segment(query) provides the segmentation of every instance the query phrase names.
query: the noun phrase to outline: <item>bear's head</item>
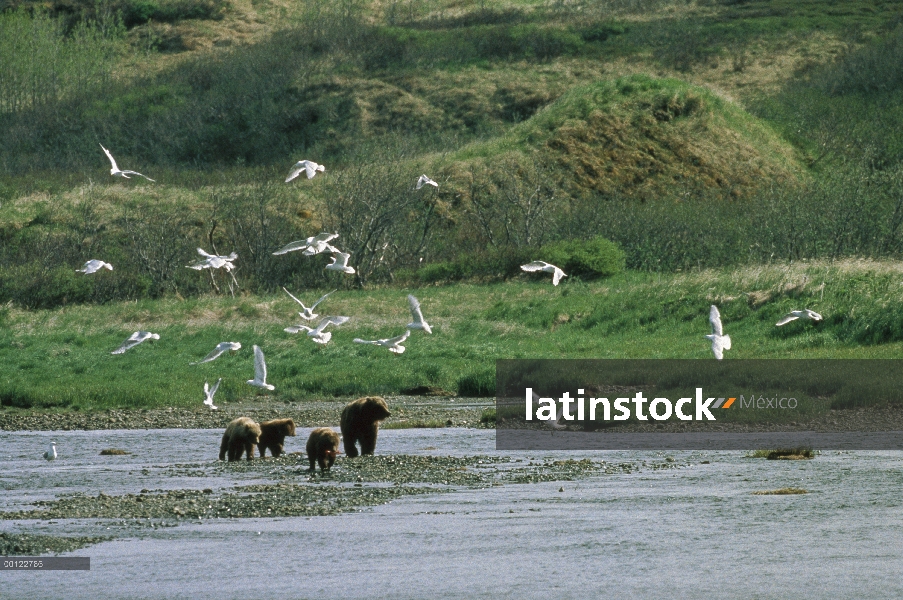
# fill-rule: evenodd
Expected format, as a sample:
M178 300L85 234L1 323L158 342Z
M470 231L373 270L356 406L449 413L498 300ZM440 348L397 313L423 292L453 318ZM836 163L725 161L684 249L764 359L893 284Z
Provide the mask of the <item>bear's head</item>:
M296 429L294 421L291 419L286 419L282 427L283 434L287 436L296 436Z
M363 400L363 408L362 412L370 421L381 421L392 416L383 397L366 397L361 400Z

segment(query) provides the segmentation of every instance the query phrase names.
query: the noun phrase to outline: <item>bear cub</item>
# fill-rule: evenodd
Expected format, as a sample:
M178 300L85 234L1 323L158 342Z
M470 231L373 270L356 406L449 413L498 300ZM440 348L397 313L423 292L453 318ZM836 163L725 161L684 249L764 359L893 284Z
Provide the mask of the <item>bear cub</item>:
M224 460L228 451L228 462L240 460L243 453L247 453L247 460L251 461L253 457L254 446L258 443L261 432L260 426L249 417L238 417L228 424L221 442L219 459Z
M261 458L265 457L265 451L269 449L273 457L278 457L284 452L284 442L286 436L296 436L295 423L291 418L270 420L259 424L261 432L258 443L258 446Z
M315 462L319 464L322 473L329 470L334 463L339 450L339 436L333 429L326 427L321 427L313 430L310 435L306 447L306 451L310 465L309 471L315 472Z

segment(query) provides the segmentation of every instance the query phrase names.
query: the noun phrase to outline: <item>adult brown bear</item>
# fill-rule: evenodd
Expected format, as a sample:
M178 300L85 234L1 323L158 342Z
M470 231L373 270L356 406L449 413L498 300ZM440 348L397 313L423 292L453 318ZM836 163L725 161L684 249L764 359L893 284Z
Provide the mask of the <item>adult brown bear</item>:
M349 403L344 409L341 415L340 426L346 455L353 458L359 455L355 443L360 442L361 455L373 455L378 432L379 422L391 416L386 403L382 397L364 397Z
M252 461L254 445L258 443L261 432L260 426L249 417L240 417L235 419L228 424L222 439L220 450L219 459L224 461L228 450L228 458L230 462L240 460L243 453L247 452L247 460Z
M315 471L315 463L319 464L321 472L330 470L335 461L339 446L339 436L333 429L326 427L320 427L312 431L307 442L306 449L310 465L309 471Z
M287 436L296 436L295 423L292 419L276 419L260 423L261 432L258 443L258 448L262 459L267 449L269 449L273 457L279 457L283 451L285 438Z

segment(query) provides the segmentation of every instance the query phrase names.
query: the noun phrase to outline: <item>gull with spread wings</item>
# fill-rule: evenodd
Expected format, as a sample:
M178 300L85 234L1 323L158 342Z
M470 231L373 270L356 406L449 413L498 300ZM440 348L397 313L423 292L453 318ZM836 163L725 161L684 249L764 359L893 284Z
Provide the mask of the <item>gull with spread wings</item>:
M205 382L204 387L204 391L205 397L204 404L210 407L211 410L217 410L218 408L213 403L213 398L222 380L220 377L216 384L210 389L208 382Z
M409 336L411 332L408 329L405 333L397 337L377 340L365 340L358 338L353 339L353 342L357 343L377 345L387 347L389 351L399 355L405 351L405 347L401 345Z
M298 313L304 320L312 320L318 316L313 310L330 295L336 291L335 289L324 295L315 303L310 307L306 307L298 298L293 295L284 287L282 289L294 300L302 307L303 311Z
M274 390L274 386L266 382L267 372L264 355L261 349L255 344L253 348L255 360L255 378L247 381L248 384L257 387L264 388L270 390Z
M310 160L301 160L295 164L287 177L285 181L286 183L291 181L298 177L303 172L305 172L308 179L312 179L316 174L318 172L325 172L325 167Z
M271 254L276 255L280 255L299 250L304 250L304 254L308 256L314 255L326 251L336 252L339 251L327 243L338 237L338 233L324 233L309 237L304 240L293 241Z
M731 339L729 335L724 335L719 309L715 305L711 305L709 319L712 329L712 334L704 336L712 342L712 351L716 359L723 360L723 351L731 349Z
M76 273L92 274L98 271L103 268L113 271L113 267L112 265L101 260L93 259L86 262L82 268L75 271Z
M557 286L562 278L568 276L559 268L543 261L533 261L520 267L523 271L530 272L535 272L539 271L544 272L553 273L553 285Z
M101 147L110 161L112 167L110 172L111 176L119 177L127 179L130 179L129 175L135 175L140 176L152 182L156 181L136 171L128 170L121 170L119 169L115 160L108 149L106 149L101 143Z
M345 323L351 318L346 316L330 316L322 319L316 328L312 328L304 325L289 326L283 330L289 333L296 333L305 332L316 343L325 344L331 339L332 333L325 331L325 328L331 324L340 325Z
M116 355L121 354L138 345L147 340L156 340L160 339L160 335L146 331L135 331L128 339L124 341L122 345L110 353Z
M241 344L238 342L220 342L206 357L199 361L190 363L191 365L195 365L210 362L216 359L226 351L233 353L241 348Z

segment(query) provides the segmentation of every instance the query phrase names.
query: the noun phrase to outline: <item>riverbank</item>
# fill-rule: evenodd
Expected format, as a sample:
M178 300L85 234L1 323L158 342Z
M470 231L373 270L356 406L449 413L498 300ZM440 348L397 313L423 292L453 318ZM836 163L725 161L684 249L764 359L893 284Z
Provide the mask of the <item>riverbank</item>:
M173 407L146 409L114 409L94 411L23 409L4 407L0 412L0 431L47 431L145 429L221 429L238 416L248 416L259 422L277 418L292 418L298 427L338 426L342 409L354 398L341 398L306 402L288 402L268 400L221 405L214 411L204 406L191 409ZM494 398L482 398L393 396L386 399L393 416L383 426L403 428L429 426L466 427L486 427L481 421L483 410L494 405Z

